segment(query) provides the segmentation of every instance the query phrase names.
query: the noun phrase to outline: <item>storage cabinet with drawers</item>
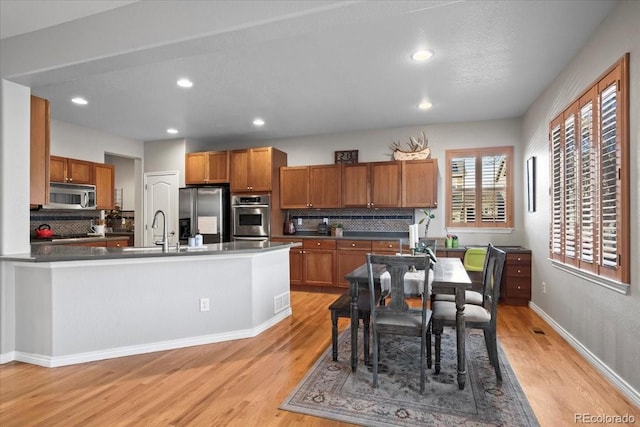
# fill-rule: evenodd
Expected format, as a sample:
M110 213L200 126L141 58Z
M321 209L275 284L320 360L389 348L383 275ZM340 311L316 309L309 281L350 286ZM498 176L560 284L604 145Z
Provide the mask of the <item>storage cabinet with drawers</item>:
M501 282L500 299L502 303L510 305L527 305L531 298L531 252L527 251L511 252L507 250L506 261Z

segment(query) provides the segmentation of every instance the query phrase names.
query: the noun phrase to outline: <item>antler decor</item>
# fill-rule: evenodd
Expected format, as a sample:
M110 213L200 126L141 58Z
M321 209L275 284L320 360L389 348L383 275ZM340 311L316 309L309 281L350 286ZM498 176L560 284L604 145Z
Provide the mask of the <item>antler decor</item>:
M431 154L430 148L428 146L428 141L424 132L421 132L421 135L416 138L412 137L409 138L408 149L404 149L402 143L394 141L389 147L392 151L391 157L395 160L413 160L426 159L430 158Z

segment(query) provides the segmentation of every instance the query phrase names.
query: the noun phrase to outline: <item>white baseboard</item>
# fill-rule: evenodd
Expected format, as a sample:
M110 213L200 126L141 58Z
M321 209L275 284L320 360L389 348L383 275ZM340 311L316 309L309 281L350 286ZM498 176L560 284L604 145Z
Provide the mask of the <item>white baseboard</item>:
M10 351L12 352L4 353L0 354L0 364L3 364L8 363L15 360L15 351Z
M602 374L617 388L637 406L640 406L640 392L636 390L622 378L618 375L595 355L545 312L538 306L532 302L529 302L529 307L534 311L560 335L594 367Z
M21 352L18 351L6 354L7 360L0 363L10 362L14 360L51 368L121 357L175 349L221 342L254 337L258 335L292 314L290 307L254 328L226 333L215 334L137 345L55 357Z

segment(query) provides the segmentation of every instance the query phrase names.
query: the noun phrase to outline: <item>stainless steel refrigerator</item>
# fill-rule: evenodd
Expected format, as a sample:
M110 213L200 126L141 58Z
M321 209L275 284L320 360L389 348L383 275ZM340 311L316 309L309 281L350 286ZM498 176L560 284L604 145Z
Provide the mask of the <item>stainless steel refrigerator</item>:
M228 186L208 187L188 187L179 189L179 239L182 244L188 244L188 238L199 234L203 235L203 244L226 242L230 241L230 203Z

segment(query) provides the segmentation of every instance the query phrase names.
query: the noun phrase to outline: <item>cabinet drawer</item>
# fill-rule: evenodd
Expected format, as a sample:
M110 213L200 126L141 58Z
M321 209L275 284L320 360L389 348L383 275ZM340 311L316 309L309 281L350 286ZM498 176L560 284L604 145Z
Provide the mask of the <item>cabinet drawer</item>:
M531 274L531 265L526 265L517 264L515 265L508 265L505 270L505 274L509 277L525 277L530 278Z
M400 248L399 244L399 240L395 240L391 241L372 241L371 248L374 253L387 252L399 252Z
M319 240L311 239L303 239L303 249L336 249L336 239L317 239Z
M338 250L354 250L367 251L371 251L372 247L372 242L365 240L337 240L337 246Z
M508 283L506 293L507 298L524 298L529 299L531 294L531 290L530 279L526 278L508 277L507 279Z
M507 265L514 264L530 264L531 262L531 254L529 253L507 253L506 258L506 263Z

